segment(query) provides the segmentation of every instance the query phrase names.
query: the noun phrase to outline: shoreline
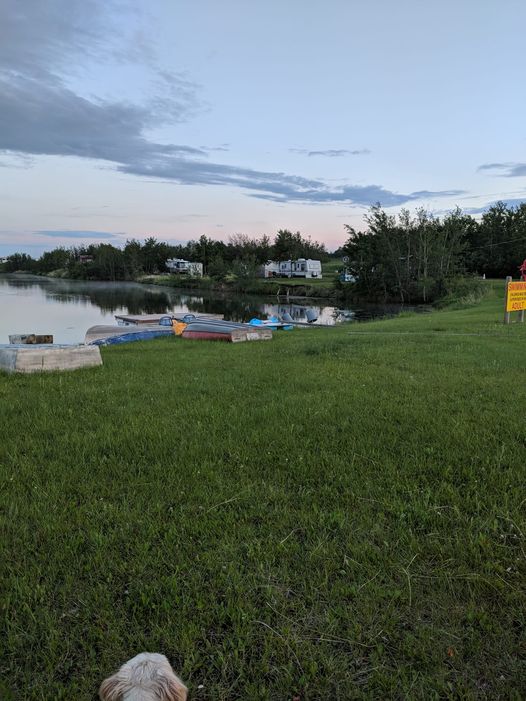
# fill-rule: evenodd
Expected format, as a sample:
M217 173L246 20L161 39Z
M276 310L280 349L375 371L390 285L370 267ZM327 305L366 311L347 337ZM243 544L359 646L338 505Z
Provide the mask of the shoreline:
M336 289L330 285L316 284L303 284L300 280L286 283L272 281L268 282L257 278L244 284L240 284L236 281L228 282L221 282L206 278L182 278L165 275L143 275L133 279L121 280L78 278L57 274L53 271L49 273L39 273L21 270L7 273L0 272L0 275L25 276L70 282L104 283L127 284L134 283L144 285L151 285L184 291L200 293L207 292L216 292L230 294L236 293L262 297L276 297L292 299L320 299L336 301L343 299ZM282 288L287 291L282 294L278 294ZM360 300L369 303L375 303L368 300ZM293 289L295 294L290 294Z
M319 284L304 284L298 281L285 283L280 281L257 279L244 282L232 281L231 283L215 281L210 278L180 278L173 276L155 275L142 276L135 281L141 284L148 284L175 289L182 289L202 292L211 291L223 293L238 293L264 297L277 297L291 299L316 299L335 300L340 298L335 288L329 285ZM284 293L280 294L282 288Z
M483 298L487 292L487 286L472 288L473 280L470 276L457 277L455 286L442 297L429 301L402 301L392 298L368 298L352 292L342 286L334 285L335 280L331 280L330 286L319 280L306 284L297 278L285 282L258 278L246 281L216 281L208 277L198 278L182 278L175 276L161 274L140 276L134 279L124 280L107 280L69 277L58 273L66 271L52 271L48 273L37 273L29 271L18 270L13 272L0 272L0 276L27 276L37 279L45 279L76 283L115 284L128 285L132 284L153 286L192 294L216 293L222 295L245 295L262 299L277 298L281 303L285 300L293 302L299 300L324 301L340 307L356 305L375 306L395 306L416 308L421 307L441 309L464 302L474 302Z

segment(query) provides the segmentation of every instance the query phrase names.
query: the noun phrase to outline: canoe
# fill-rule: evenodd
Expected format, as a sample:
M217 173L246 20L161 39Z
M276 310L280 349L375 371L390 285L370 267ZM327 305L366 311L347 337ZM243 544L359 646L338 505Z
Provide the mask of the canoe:
M270 319L266 320L262 320L255 318L251 319L249 323L250 325L258 327L262 326L270 328L273 330L292 330L294 326L290 323L285 323L281 321L275 317L271 317Z
M114 345L138 341L149 340L157 337L174 335L172 327L154 326L149 326L143 325L135 327L111 326L106 326L98 325L89 328L86 333L85 338L85 344L101 346Z
M199 319L197 320L187 322L187 328L191 328L194 330L216 332L218 333L231 331L235 329L251 330L251 327L247 324L229 321L209 320L203 320Z
M189 339L210 340L232 342L238 342L260 340L269 340L273 337L271 329L265 328L258 328L245 324L233 322L219 321L203 321L189 322L182 333L182 338Z

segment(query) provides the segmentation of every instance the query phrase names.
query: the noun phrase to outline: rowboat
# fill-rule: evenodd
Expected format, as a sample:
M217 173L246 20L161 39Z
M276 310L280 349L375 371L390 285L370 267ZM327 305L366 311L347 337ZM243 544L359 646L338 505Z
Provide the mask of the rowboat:
M99 325L91 327L87 330L85 337L85 344L101 346L114 345L138 341L148 340L153 338L165 336L173 336L173 330L171 326L149 325L142 324L139 326L109 326Z
M265 327L269 328L273 330L292 330L294 326L290 323L286 323L274 316L273 316L266 320L261 320L257 318L254 318L249 321L250 325L258 327Z
M261 340L270 340L272 337L272 330L268 328L259 328L246 324L228 321L210 320L197 320L187 324L182 333L182 337L186 339L205 340L219 341L236 343L239 342Z

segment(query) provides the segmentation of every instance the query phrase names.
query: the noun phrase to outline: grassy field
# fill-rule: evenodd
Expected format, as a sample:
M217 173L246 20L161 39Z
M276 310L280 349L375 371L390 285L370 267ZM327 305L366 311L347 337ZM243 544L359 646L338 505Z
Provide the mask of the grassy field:
M3 626L0 695L1 699L94 701L100 680L140 650L164 652L189 686L192 699L377 699L521 699L526 697L525 600L526 325L502 326L500 288L477 306L332 329L300 329L276 335L271 342L228 345L167 339L104 349L102 369L36 376L0 376Z

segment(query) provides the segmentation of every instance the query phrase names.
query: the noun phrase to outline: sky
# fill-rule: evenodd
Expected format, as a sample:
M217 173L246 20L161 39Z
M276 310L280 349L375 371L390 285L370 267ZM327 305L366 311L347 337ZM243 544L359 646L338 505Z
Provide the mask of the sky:
M60 245L69 246L102 241L120 245L128 239L152 236L175 244L203 235L227 241L232 234L273 235L282 228L298 231L335 249L346 240L346 224L362 230L368 207L379 201L390 213L423 207L441 215L457 205L476 216L498 199L514 204L526 199L526 100L523 87L526 63L523 34L526 20L525 0L247 0L3 0L0 4L0 256L22 251L35 255Z

